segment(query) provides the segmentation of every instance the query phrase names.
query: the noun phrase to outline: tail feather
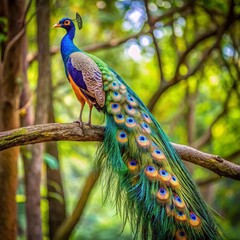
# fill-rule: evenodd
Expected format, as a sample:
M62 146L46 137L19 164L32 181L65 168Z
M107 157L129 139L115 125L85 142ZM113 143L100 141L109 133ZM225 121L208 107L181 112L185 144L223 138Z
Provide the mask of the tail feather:
M106 94L106 105L104 110L106 114L106 127L104 141L97 154L98 166L101 166L106 173L107 181L107 197L115 189L115 201L117 208L123 216L125 220L129 220L133 230L135 238L150 239L182 240L189 239L193 240L206 239L217 240L222 238L219 228L201 197L194 182L177 154L159 124L139 98L114 71L103 64L98 62L99 66L103 73L104 86L104 90Z

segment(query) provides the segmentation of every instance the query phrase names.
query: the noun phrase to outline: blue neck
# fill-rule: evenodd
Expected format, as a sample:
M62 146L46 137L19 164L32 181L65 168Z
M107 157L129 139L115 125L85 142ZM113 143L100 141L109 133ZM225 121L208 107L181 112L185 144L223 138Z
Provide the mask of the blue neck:
M77 48L73 42L73 39L75 35L75 28L71 28L71 29L67 31L67 33L63 38L61 42L61 53L63 61L65 66L65 71L66 69L66 65L70 54L74 53L72 52L77 52L81 51L81 50Z

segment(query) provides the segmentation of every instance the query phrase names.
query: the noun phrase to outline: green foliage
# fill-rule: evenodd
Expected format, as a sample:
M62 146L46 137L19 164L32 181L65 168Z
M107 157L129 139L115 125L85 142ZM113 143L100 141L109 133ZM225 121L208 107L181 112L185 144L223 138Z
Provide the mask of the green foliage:
M203 65L197 71L163 93L153 110L153 114L173 141L189 145L187 132L190 125L194 127L194 140L198 139L203 135L223 109L229 90L231 95L227 103L227 111L213 126L210 131L212 135L211 139L200 148L202 150L226 157L239 150L240 132L240 113L239 80L236 84L232 79L239 79L239 72L235 66L239 63L239 20L231 26L230 30L225 32L219 43L204 61ZM108 43L114 39L122 39L136 34L140 35L117 46L99 50L93 53L114 68L143 101L147 104L161 82L155 46L147 24L143 1L130 1L126 0L112 1L83 0L71 1L52 1L52 25L63 17L75 18L75 13L79 12L83 20L83 28L76 32L75 44L81 48L102 43ZM168 83L174 75L178 61L177 58L200 36L210 32L215 28L217 23L219 28L223 26L229 6L229 0L197 0L194 8L188 11L176 13L169 18L156 22L154 32L160 49L164 75ZM79 193L86 177L92 168L97 143L77 143L63 142L58 144L59 152L60 166L56 165L56 160L51 156L45 155L46 164L56 169L60 167L63 178L63 183L66 196L67 212L71 213L79 197ZM83 218L77 226L71 239L117 239L122 230L123 224L108 205L102 207L102 194L100 185L96 185L84 213ZM240 184L236 181L221 179L216 183L209 184L203 193L206 200L224 218L219 220L229 239L237 239L240 233L239 208L239 194ZM71 122L78 118L80 106L66 78L60 54L52 55L52 70L55 122ZM211 48L217 36L216 34L198 43L189 53L187 57L180 67L179 76L185 76L193 67L197 65L207 49ZM155 0L150 2L150 12L153 17L158 17L175 8L180 8L189 1L177 0L167 1ZM27 24L28 52L29 56L36 52L36 20ZM28 76L33 94L37 85L37 61L29 65ZM194 166L192 173L196 180L205 180L215 175L199 167ZM60 30L50 30L52 47L58 47L64 33ZM26 228L25 221L24 202L20 201L18 217L23 235ZM196 97L192 101L194 105L194 118L193 122L188 121L189 108L187 91L192 98L196 91ZM93 110L93 124L103 124L105 119L103 115ZM118 239L131 239L129 226ZM134 21L133 15L136 11L142 13L138 17L138 21ZM236 1L235 12L239 14L239 1ZM85 122L88 117L87 106L83 116ZM5 41L5 36L1 31L0 36L0 42ZM47 204L42 204L42 209L47 215ZM28 17L36 11L32 5ZM239 158L228 158L239 163ZM47 217L43 223L47 229ZM23 194L22 188L18 196ZM0 23L5 20L0 18Z
M59 167L59 165L57 159L53 156L47 153L44 153L44 161L45 163L49 168L55 170L53 169L58 169Z

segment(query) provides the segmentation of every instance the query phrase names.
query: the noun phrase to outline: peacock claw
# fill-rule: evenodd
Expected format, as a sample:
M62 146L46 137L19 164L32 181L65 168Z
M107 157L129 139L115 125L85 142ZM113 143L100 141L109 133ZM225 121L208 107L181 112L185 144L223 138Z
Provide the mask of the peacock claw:
M81 128L83 127L83 122L78 119L79 120L74 121L74 123L78 123Z
M87 125L91 128L93 128L93 126L90 121L89 123L88 121Z

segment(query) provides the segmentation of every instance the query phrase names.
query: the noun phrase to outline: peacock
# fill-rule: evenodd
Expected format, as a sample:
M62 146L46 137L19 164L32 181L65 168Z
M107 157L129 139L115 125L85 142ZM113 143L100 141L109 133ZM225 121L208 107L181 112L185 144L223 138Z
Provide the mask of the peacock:
M183 163L175 151L159 124L141 100L114 70L104 62L98 58L77 48L73 41L75 34L74 20L69 18L62 18L53 28L64 28L66 33L61 42L61 53L66 75L81 105L80 115L78 121L81 127L83 125L82 114L85 103L90 107L88 123L91 127L91 113L93 107L105 114L106 124L103 143L98 147L96 163L101 172L105 173L106 196L112 196L117 208L125 222L129 220L133 233L133 239L174 240L216 240L223 239L223 234L200 194L197 187ZM77 13L77 21L80 30L82 22L80 17Z

